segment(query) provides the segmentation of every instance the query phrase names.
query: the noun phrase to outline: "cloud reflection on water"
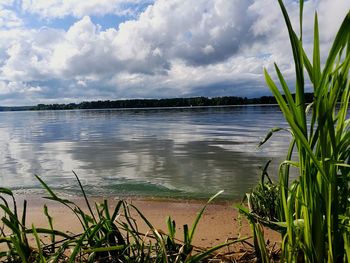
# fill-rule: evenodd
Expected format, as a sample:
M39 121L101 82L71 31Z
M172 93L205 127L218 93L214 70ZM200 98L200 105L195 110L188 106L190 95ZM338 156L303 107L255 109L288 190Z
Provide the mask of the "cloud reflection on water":
M276 107L234 107L232 108L214 108L170 110L84 111L1 113L0 124L0 154L1 175L0 182L2 186L18 188L37 188L38 184L33 175L38 173L50 184L64 191L71 192L76 190L72 170L76 171L91 193L101 195L123 195L127 194L198 197L206 197L224 188L228 197L238 198L250 187L255 184L259 176L259 167L264 165L269 158L274 158L271 173L276 175L276 170L289 141L289 133L281 133L259 150L256 146L270 128L280 125L285 125Z

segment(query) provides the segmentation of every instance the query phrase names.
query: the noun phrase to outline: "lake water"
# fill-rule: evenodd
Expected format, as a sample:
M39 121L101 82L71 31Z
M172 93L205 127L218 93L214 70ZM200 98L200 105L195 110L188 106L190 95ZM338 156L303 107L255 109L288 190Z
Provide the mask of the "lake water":
M224 198L233 199L241 198L243 194L256 184L260 177L260 168L271 158L270 174L276 179L278 166L284 156L290 140L288 132L282 132L274 136L263 148L257 148L259 141L263 139L270 128L286 125L278 108L274 106L241 106L233 107L163 109L93 110L13 112L0 112L0 187L8 187L22 193L31 193L42 189L33 174L39 174L47 183L58 191L68 194L76 194L78 187L71 170L78 174L86 190L92 195L115 196L144 196L186 198L206 198L220 190L225 190Z

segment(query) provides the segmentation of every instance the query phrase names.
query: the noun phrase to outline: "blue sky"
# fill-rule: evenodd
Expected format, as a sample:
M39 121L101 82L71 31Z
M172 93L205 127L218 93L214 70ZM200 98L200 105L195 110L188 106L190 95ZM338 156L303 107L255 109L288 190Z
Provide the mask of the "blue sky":
M26 11L21 10L21 6L19 1L8 6L8 9L14 11L23 22L26 27L31 28L40 28L44 26L66 30L68 30L72 25L80 20L81 16L74 15L68 12L60 15L56 17L55 16L49 17L42 17L36 13L33 13ZM95 14L92 9L91 12L87 12L91 19L94 24L100 25L102 30L105 30L109 28L116 28L121 23L129 20L136 19L138 15L144 11L147 7L154 2L150 0L148 1L140 2L136 4L129 3L121 4L120 8L124 10L131 10L124 13L107 12L100 14Z
M264 67L273 73L273 63L277 62L289 82L293 84L293 65L289 48L288 38L277 2L273 0L86 0L0 0L0 105L31 105L41 103L65 103L104 99L157 98L199 96L240 96L255 97L269 94L262 73ZM304 45L307 51L311 51L314 10L318 12L321 31L322 54L324 58L337 29L350 6L350 0L309 0L305 5ZM298 22L298 4L294 1L285 1L294 24Z

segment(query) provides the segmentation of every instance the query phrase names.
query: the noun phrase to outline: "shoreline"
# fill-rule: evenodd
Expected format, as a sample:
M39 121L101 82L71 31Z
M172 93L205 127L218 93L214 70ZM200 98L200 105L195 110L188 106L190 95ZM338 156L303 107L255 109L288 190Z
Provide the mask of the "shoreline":
M101 203L105 199L107 200L111 209L113 209L118 200L123 200L137 207L153 225L157 229L167 234L167 226L166 221L169 215L176 223L176 238L183 241L183 225L187 223L190 229L198 213L206 203L206 201L187 199L176 200L147 198L127 198L121 199L98 197L88 197L89 201L94 208L94 202ZM215 200L208 205L200 220L195 233L193 244L200 247L209 247L223 243L230 239L251 236L251 230L247 221L244 217L240 217L238 210L233 207L238 202L229 201ZM82 228L78 220L70 210L57 202L42 198L42 196L32 195L23 196L15 195L20 216L22 212L23 200L27 200L27 228L33 224L37 227L49 227L43 208L46 203L50 216L52 216L54 228L72 234L78 234L82 232ZM148 234L149 228L143 221L136 211L132 211L132 215L137 221L140 231ZM269 231L265 231L265 238L272 243L280 243L280 236L277 232ZM66 198L75 203L84 210L88 210L83 197L76 196ZM253 243L252 238L248 242Z
M110 193L105 195L93 194L86 192L87 197L92 200L106 199L109 200L140 200L145 201L168 202L186 202L201 203L205 203L213 196L218 193L214 193L211 195L206 197L200 196L172 196L160 195L156 196L152 195L142 195L136 194L132 195L128 194L114 194ZM25 199L24 197L27 197L32 200L35 198L43 198L48 196L47 192L44 188L26 189L13 189L6 187L12 191L16 198ZM242 202L243 197L227 197L230 195L225 195L225 191L223 194L218 195L212 202L220 204L228 204L226 205L234 204L238 204ZM80 189L77 187L77 194L73 194L73 191L60 191L59 189L51 188L56 195L62 198L78 200L79 199L83 199L83 195ZM246 190L249 191L250 189Z

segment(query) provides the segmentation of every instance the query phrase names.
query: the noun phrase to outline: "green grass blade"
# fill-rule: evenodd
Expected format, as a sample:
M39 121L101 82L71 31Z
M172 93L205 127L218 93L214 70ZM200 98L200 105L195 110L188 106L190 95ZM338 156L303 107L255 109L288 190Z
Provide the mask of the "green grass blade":
M57 200L61 199L51 190L51 188L37 175L34 176L38 179L41 184L48 192L51 196L52 197Z
M20 228L22 226L16 215L7 207L4 205L0 204L0 208L9 216L11 223L15 224L16 226L16 227Z
M314 82L313 67L309 59L306 54L304 49L302 49L303 61L311 82L314 84Z
M94 220L95 223L97 223L97 221L90 205L90 203L87 197L84 189L79 178L75 172L73 171L72 171L77 180L82 193L83 193L84 199L86 203L88 208L91 215Z
M83 249L82 244L83 246L83 242L88 236L88 238L96 235L98 231L100 231L101 228L104 222L105 221L101 221L90 230L92 231L85 231L78 240L75 245L74 249L71 254L69 260L70 263L74 263L79 252L80 251Z
M26 223L26 216L27 202L25 199L23 205L22 220L21 218L22 229L23 229Z
M169 216L167 220L167 225L169 236L169 237L172 241L173 243L174 241L174 239L176 231L176 225L174 220L172 220L170 216Z
M76 216L78 219L83 228L86 229L88 228L88 224L87 226L85 221L84 223L82 219L79 215L83 212L79 208L78 210L72 207L73 206L77 208L79 207L74 203L66 199L63 199L57 196L47 184L37 175L34 176L39 180L39 181L41 184L47 191L50 195L50 197L43 197L46 199L58 202L70 209ZM79 210L81 213L78 213Z
M268 132L263 140L259 142L258 147L260 147L266 143L272 136L275 133L280 131L284 131L288 130L284 128L279 128L275 127L277 128L273 128Z
M304 136L306 136L306 127L305 106L304 88L303 61L302 46L301 42L296 35L294 31L287 12L282 0L278 0L283 14L288 31L294 58L296 75L296 106L298 110L297 122ZM302 33L302 27L300 27L301 31ZM301 6L303 4L301 0ZM302 6L300 10L302 12ZM299 15L302 16L302 14Z
M49 234L51 235L60 236L67 239L72 240L75 238L69 235L61 231L57 230L48 229L44 228L36 228L36 232L40 234ZM26 229L25 233L33 233L31 229Z
M6 188L0 187L0 193L8 195L13 196L13 194L11 190Z
M224 192L222 189L221 191L220 191L210 198L204 206L200 211L195 219L195 220L189 233L189 243L191 244L192 241L195 233L195 231L200 220L208 204L212 202L213 200Z
M112 215L111 220L112 222L115 221L119 213L119 211L123 203L123 201L118 201L117 205L115 206L114 211Z
M187 224L186 223L183 227L184 239L184 244L186 245L190 245L189 236L189 229Z
M318 20L317 12L316 14L315 12L314 25L314 37L313 56L313 75L314 79L313 83L315 88L317 89L319 85L319 81L321 76L321 64L320 59L319 40Z
M105 252L115 251L126 250L124 249L128 246L124 245L118 245L114 246L106 247L102 247L87 249L82 251L82 253Z
M242 242L251 238L252 237L246 237L238 239L229 242L217 245L206 250L205 251L195 255L189 258L188 263L192 263L201 262L206 258L210 256L216 251L222 248L227 247L236 243L238 243Z
M53 225L53 219L49 214L47 205L45 203L44 208L44 213L48 220L49 226L52 232L54 230ZM55 241L55 235L53 234L50 235L51 243L54 243ZM51 252L54 253L54 251L55 247L53 246L52 245Z
M106 199L105 198L103 205L105 213L105 215L106 219L110 221L111 219L110 213L109 212L108 203Z
M299 18L300 34L300 40L302 41L303 30L302 25L303 27L303 14L304 2L305 1L301 0L299 2Z
M275 65L275 69L278 76L280 82L285 95L286 99L287 102L292 114L295 116L297 115L297 108L295 104L294 100L285 80L280 70L276 63Z
M264 72L265 80L268 86L272 92L276 99L278 104L279 104L281 110L286 118L288 117L289 119L292 118L292 114L287 105L282 95L278 89L276 85L268 73L266 69L264 69Z
M22 233L20 229L17 224L15 224L6 218L4 217L3 216L2 221L9 229L11 229L14 234L15 235L16 235L18 239L21 239L21 233Z
M23 209L21 223L21 229L22 233L27 229L26 228L25 226L26 222L26 214L27 206L27 202L28 201L24 200L23 205ZM27 245L28 243L27 236L25 234L22 234L22 238L23 236L23 243L24 241Z
M32 225L32 230L36 243L38 251L38 255L39 259L38 258L37 262L43 263L47 262L46 261L43 254L42 247L40 242L41 242L37 232L36 231L36 230L33 223Z

